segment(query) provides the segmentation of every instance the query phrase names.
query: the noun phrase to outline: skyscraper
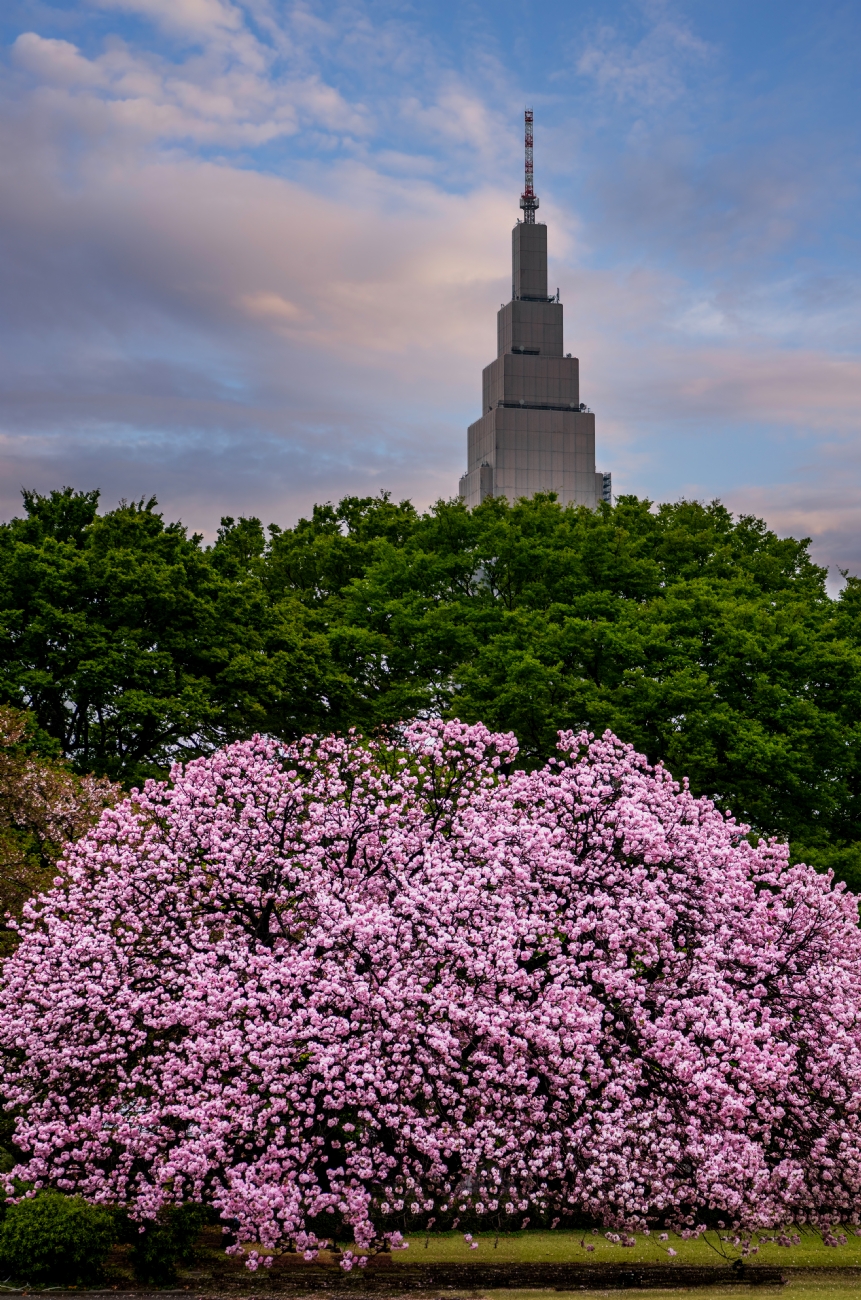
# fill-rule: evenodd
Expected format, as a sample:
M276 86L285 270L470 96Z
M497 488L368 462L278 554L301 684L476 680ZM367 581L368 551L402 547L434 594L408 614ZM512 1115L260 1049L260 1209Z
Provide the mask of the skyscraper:
M534 221L539 199L534 195L532 165L532 110L526 110L526 184L520 203L524 214L512 231L512 298L497 314L497 357L483 370L483 405L481 417L468 428L468 470L460 481L460 494L471 508L492 494L513 500L542 491L555 490L561 503L595 507L600 500L611 500L611 475L595 472L595 416L579 399L579 359L563 353L563 309L558 296L547 296L547 226Z

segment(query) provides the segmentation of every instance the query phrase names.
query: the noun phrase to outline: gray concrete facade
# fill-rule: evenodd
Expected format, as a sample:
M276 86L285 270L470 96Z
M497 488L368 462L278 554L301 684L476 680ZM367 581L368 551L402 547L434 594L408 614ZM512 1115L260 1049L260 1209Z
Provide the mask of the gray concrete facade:
M595 471L595 416L580 403L578 358L563 355L563 307L547 293L547 225L518 223L512 233L512 300L499 309L497 334L498 356L483 371L481 417L468 428L468 472L460 479L460 494L471 508L493 494L513 500L543 491L555 490L561 503L596 507L599 501L611 499L610 476Z

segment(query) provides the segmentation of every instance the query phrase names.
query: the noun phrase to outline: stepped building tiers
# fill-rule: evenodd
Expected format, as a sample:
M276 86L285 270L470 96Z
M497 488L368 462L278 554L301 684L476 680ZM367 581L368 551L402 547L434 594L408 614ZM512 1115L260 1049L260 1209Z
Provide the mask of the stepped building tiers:
M534 221L539 202L533 191L532 160L532 111L526 110L526 183L520 206L525 214L512 231L512 300L501 307L497 317L497 357L483 371L483 414L468 430L468 469L460 481L460 494L472 508L489 496L505 496L511 501L543 491L555 491L561 503L596 507L599 500L611 500L611 475L595 472L595 417L579 399L579 359L563 354L563 308L558 296L547 296L547 226Z

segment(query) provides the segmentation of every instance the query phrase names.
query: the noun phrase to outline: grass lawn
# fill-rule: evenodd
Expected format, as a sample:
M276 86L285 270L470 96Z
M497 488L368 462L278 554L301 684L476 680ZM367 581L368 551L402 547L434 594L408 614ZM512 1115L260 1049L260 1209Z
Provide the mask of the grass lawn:
M667 1242L659 1242L658 1234L638 1235L636 1247L624 1248L606 1240L603 1234L541 1231L524 1231L497 1236L492 1232L474 1234L479 1248L472 1250L461 1232L407 1234L409 1249L394 1253L393 1263L452 1262L488 1263L543 1262L715 1264L734 1261L739 1252L730 1245L723 1247L717 1233L708 1233L704 1239L684 1240L671 1233ZM849 1235L846 1246L831 1248L824 1246L816 1232L803 1232L800 1246L787 1248L765 1243L748 1262L768 1265L824 1268L861 1267L861 1238ZM594 1251L585 1251L580 1241L594 1246ZM675 1257L667 1255L668 1246L677 1252ZM856 1293L861 1297L861 1285L856 1282Z

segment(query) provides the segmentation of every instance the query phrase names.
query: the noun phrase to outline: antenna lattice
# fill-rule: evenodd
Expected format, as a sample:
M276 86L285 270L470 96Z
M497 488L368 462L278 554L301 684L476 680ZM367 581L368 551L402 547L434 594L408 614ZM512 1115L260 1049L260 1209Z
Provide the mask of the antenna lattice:
M520 200L520 206L524 213L524 224L535 224L535 211L539 206L539 201L534 192L533 159L533 109L525 109L525 188Z

